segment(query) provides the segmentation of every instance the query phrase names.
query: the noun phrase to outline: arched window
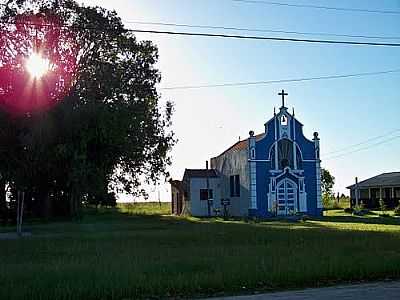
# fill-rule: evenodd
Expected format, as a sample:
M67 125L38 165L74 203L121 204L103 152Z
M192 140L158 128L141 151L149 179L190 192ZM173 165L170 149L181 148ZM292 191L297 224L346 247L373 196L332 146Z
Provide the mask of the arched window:
M282 170L287 167L294 169L293 142L288 139L281 139L278 143L278 170ZM296 145L296 153L297 169L303 169L302 162L302 155L300 149ZM270 151L269 158L271 162L271 168L275 170L275 146L272 146Z
M255 153L255 149L253 147L251 150L251 159L255 159L256 157Z
M278 165L279 169L283 169L287 167L294 168L293 155L293 142L287 139L281 139L278 143Z
M288 120L287 116L283 115L282 114L280 121L281 121L281 125L283 126L287 126L288 124Z

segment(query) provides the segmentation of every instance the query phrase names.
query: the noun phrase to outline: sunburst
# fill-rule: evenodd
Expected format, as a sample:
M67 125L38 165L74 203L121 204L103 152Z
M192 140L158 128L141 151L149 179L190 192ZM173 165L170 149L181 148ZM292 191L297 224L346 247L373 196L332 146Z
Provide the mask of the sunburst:
M36 79L40 79L42 77L49 71L50 67L50 63L48 59L43 58L40 54L36 53L32 53L26 62L26 68L32 78Z

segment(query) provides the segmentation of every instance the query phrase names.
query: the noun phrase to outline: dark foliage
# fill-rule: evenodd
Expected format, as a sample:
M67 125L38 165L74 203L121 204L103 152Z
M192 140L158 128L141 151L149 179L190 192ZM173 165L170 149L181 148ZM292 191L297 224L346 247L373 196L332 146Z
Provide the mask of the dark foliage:
M353 208L345 208L344 211L345 213L349 213L352 214L354 210Z
M14 195L18 189L26 192L26 210L34 216L49 217L55 215L77 215L82 202L110 206L115 205L116 196L109 191L122 190L129 193L141 193L139 186L142 181L155 181L167 175L166 167L170 164L169 152L175 141L173 134L170 129L173 106L169 101L163 111L160 107L156 84L160 82L160 72L154 67L158 58L157 48L149 41L137 41L134 35L125 30L120 18L116 14L99 7L87 7L79 5L73 0L58 1L54 0L9 0L6 6L0 8L1 30L0 73L9 74L24 72L23 58L35 49L63 70L49 74L53 81L46 81L49 91L39 99L43 105L36 106L32 98L25 98L16 92L22 83L15 81L0 82L0 195L0 211L4 217L10 205L5 202L6 188ZM15 106L7 106L11 94L13 101L26 103ZM37 23L24 23L19 20L33 20Z

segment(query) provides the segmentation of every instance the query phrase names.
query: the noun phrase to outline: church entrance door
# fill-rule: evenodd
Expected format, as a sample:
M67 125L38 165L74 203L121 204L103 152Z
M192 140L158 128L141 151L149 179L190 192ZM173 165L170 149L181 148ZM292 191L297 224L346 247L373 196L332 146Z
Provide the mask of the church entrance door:
M297 186L294 182L289 179L282 179L277 186L277 199L278 203L277 208L277 215L281 216L285 216L293 214L295 211L297 199Z

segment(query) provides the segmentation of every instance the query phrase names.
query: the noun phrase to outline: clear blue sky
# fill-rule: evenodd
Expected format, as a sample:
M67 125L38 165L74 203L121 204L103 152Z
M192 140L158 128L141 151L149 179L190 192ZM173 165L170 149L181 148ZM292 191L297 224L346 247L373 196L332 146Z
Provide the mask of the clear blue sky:
M320 133L323 165L336 177L335 191L346 192L345 186L352 184L356 175L361 180L382 172L400 171L400 138L375 147L328 161L329 153L400 128L400 73L358 78L253 86L188 90L161 91L163 100L171 100L175 103L174 130L179 140L173 152L173 164L170 170L174 178L181 178L185 168L201 168L210 157L217 155L241 137L247 138L249 130L262 131L263 125L272 115L274 106L279 106L280 100L276 93L283 88L289 92L287 105L295 108L297 117L304 125L304 132L310 139L314 130ZM379 71L400 68L400 48L311 44L193 37L165 36L146 34L137 34L138 39L151 39L158 45L160 53L159 67L163 78L161 87L269 80ZM321 32L359 35L400 36L400 15L336 11L240 3L229 0L121 0L113 1L87 0L86 4L103 6L117 11L124 21L164 22L310 32ZM400 11L400 0L375 1L311 0L295 1L283 0L280 2L313 5ZM218 30L190 29L143 25L125 24L130 28L241 34L294 37L301 38L297 35L239 32ZM386 137L361 146L348 149L349 151L375 144L393 136L400 136L399 131ZM310 38L329 38L333 37L304 36ZM400 39L386 41L400 43ZM168 196L163 188L163 198ZM385 40L369 40L381 42Z

